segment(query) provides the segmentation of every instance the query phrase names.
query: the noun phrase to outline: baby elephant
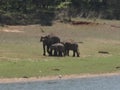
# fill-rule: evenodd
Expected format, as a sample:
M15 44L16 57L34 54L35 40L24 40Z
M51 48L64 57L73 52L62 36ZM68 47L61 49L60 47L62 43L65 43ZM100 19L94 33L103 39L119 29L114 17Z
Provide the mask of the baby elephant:
M69 51L72 50L73 52L73 56L74 58L76 53L77 57L81 56L80 55L79 51L78 44L74 42L64 42L65 50L66 55L70 56L69 55Z
M65 56L65 48L63 44L61 43L54 43L56 44L52 44L50 47L50 56L52 56L53 55L54 56ZM54 51L54 55L52 54L52 51Z

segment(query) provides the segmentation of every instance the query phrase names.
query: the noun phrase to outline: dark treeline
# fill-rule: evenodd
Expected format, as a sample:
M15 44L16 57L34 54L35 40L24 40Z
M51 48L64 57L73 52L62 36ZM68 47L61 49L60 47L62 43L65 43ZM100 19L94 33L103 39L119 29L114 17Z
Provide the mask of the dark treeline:
M5 24L30 24L37 23L45 25L51 25L51 22L56 19L60 19L64 20L66 19L71 20L71 17L76 17L93 18L98 18L111 19L115 19L120 20L120 0L0 0L0 23Z

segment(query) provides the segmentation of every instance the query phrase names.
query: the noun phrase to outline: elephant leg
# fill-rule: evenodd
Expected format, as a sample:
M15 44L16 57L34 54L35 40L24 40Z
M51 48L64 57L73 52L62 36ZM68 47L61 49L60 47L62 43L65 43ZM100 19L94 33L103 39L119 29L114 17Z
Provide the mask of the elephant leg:
M67 55L67 50L66 51L65 49L64 54Z
M65 56L64 53L63 49L61 52L62 56Z
M61 56L61 54L59 50L58 52L58 56Z
M51 53L49 51L49 46L47 46L47 53Z
M57 56L57 52L58 51L54 50L54 56Z
M67 50L67 54L69 57L69 50Z
M73 57L75 57L75 51L73 49Z
M43 43L43 54L45 57L46 54L45 45Z
M65 56L66 55L64 50L63 52L62 50L62 56Z
M53 49L50 49L49 53L49 57L50 56L54 55L52 53Z
M69 50L66 50L65 53L68 57L69 55Z
M62 52L60 50L59 52L59 56L62 56Z
M49 48L51 47L47 46L47 54L48 52L49 56L52 56L52 52L53 50Z
M76 50L77 57L81 56L80 55L79 49Z
M77 52L77 57L81 56L80 55L80 54L77 50L76 54Z
M62 51L60 51L60 56L64 56L62 54Z
M63 55L66 56L65 50L64 52L63 50Z

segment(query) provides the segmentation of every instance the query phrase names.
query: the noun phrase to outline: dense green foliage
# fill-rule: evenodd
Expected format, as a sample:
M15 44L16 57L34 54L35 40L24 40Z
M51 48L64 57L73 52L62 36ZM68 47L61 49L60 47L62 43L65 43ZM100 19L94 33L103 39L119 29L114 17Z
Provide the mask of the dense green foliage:
M39 23L44 25L45 24L50 25L53 20L57 18L58 19L61 17L65 17L66 14L66 17L69 17L69 18L74 16L74 17L78 16L88 18L98 18L115 19L120 19L120 0L0 0L0 23L7 24L28 24ZM59 17L58 17L60 13L61 13L65 14L61 16Z

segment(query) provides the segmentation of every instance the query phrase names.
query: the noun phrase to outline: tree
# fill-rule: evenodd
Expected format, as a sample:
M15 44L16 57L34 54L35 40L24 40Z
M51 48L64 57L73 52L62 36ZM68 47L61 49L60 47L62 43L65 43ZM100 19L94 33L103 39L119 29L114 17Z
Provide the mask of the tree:
M62 21L71 21L71 0L67 0L63 2L61 2L57 7L57 11L58 9L60 14L61 12L60 18L62 18Z

